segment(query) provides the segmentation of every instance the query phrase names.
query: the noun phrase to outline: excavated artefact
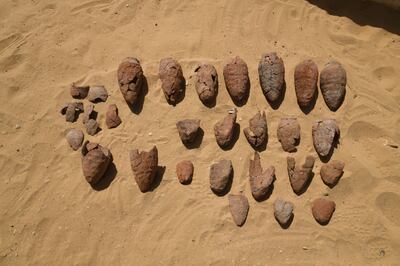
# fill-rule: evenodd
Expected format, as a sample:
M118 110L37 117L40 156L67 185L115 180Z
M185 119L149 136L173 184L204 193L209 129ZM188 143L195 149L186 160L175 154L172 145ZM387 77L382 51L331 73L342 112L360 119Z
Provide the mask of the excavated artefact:
M317 92L318 72L318 68L316 64L311 60L305 60L297 65L295 69L294 77L295 85L295 89L298 103L301 108L305 108L309 107L316 96Z
M77 119L80 113L82 113L84 110L83 103L81 102L75 102L71 103L68 103L64 105L60 112L61 112L62 115L65 115L67 123L68 122L75 122Z
M100 129L99 125L95 119L89 119L85 124L86 131L89 135L94 136Z
M246 100L249 93L249 84L248 69L247 65L240 57L236 56L236 57L230 60L225 66L223 70L224 79L225 81L226 87L231 97L235 104L240 105Z
M185 86L183 73L180 64L175 60L171 58L165 58L160 61L159 71L159 75L162 83L162 89L164 93L166 99L169 104L174 105L178 103L182 99L184 91Z
M83 124L85 125L86 131L89 135L94 136L100 129L99 125L96 120L97 118L97 113L94 109L94 105L92 104L88 104L86 108L86 110L83 117Z
M200 126L200 120L198 119L186 119L184 120L178 121L176 124L181 140L184 145L188 145L194 142L199 132Z
M225 192L228 187L229 183L231 182L233 171L233 169L231 161L223 159L218 162L211 165L210 170L210 186L211 190L217 194L221 194Z
M73 83L71 86L70 91L71 96L76 99L83 99L87 97L89 89L89 86L77 86Z
M146 192L150 190L155 179L157 173L158 163L158 151L155 145L149 152L143 151L139 152L136 148L130 152L130 157L131 167L135 177L135 180L141 192Z
M218 145L222 147L226 147L226 146L230 145L233 139L234 131L236 122L237 112L236 108L231 109L227 112L229 112L227 116L222 120L218 122L214 125L214 132Z
M186 160L179 162L176 166L176 172L178 179L181 184L190 184L192 180L194 169L194 167L191 161Z
M77 129L71 129L67 132L66 137L67 141L73 150L78 150L81 146L83 142L84 138L84 135L82 131Z
M83 124L87 124L85 123L90 119L96 119L97 115L97 113L98 112L94 111L94 105L92 104L88 104L85 109L85 111L83 115L83 119L82 120Z
M296 147L299 143L300 139L300 126L296 118L282 118L278 126L277 133L278 140L280 141L283 150L287 152L293 152L298 151Z
M329 61L325 66L320 75L320 86L323 97L327 105L330 110L335 111L340 107L343 102L345 96L347 79L345 70L339 62L335 61Z
M103 86L91 86L89 89L88 95L87 98L88 100L94 103L101 102L106 102L106 101L108 97L108 93L105 87Z
M335 202L332 201L327 199L321 198L317 198L319 199L314 200L312 204L312 213L316 221L322 225L324 225L328 224L335 210L336 206Z
M332 187L336 185L343 174L343 170L345 166L345 163L341 161L335 160L334 160L330 162L326 164L325 164L321 167L320 174L323 181L327 186Z
M114 128L120 125L121 124L121 120L118 114L118 109L116 104L112 104L108 106L108 109L106 113L106 124L108 128Z
M139 60L133 57L127 57L119 65L117 73L120 90L125 100L128 104L133 105L137 104L139 100L142 93L142 87L144 83L144 77L142 68L140 64Z
M242 194L236 195L230 194L229 196L228 194L229 207L232 217L234 221L237 226L241 226L245 223L248 213L249 209L249 205L248 200L246 196Z
M286 201L280 198L279 198L275 200L274 205L274 215L279 224L283 226L287 226L289 223L293 215L293 212L294 206L292 202Z
M296 167L296 163L294 158L292 157L287 157L287 167L289 179L291 186L293 190L296 194L301 194L308 184L313 175L312 170L314 165L315 159L311 156L307 156L304 164L300 167Z
M260 201L266 198L271 191L272 185L275 179L275 169L272 165L264 171L261 165L260 157L258 152L254 152L254 160L250 160L249 171L249 176L251 191L253 196L255 200Z
M110 151L106 148L96 143L85 141L82 148L82 167L83 173L88 183L95 185L104 175L113 159Z
M277 101L281 97L284 90L285 78L285 71L284 64L282 58L278 57L276 52L269 53L263 54L259 63L258 70L259 75L260 85L264 94L268 101L273 102Z
M259 112L249 120L249 127L248 127L243 130L246 137L249 143L255 148L259 148L265 144L267 140L268 134L267 123L266 116L264 111L260 112Z
M319 120L314 123L312 129L313 144L316 151L321 157L325 157L329 155L333 148L334 142L339 138L340 132L339 128L336 122L336 120L332 119L328 119L326 120Z
M216 70L214 66L209 64L202 64L195 69L196 75L196 81L195 85L198 96L201 101L206 104L215 101L218 89L218 75Z

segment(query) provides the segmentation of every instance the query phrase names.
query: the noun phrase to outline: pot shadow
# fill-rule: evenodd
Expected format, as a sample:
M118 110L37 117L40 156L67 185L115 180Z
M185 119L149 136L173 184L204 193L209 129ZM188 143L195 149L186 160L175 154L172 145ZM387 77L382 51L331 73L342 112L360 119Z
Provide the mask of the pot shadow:
M318 221L317 221L321 226L325 226L328 225L332 217L333 213L332 214L326 222Z
M166 170L166 166L157 166L157 170L155 178L150 187L149 191L153 191L160 186L161 183L165 172Z
M188 180L184 182L180 182L181 185L186 186L191 184L193 179L193 173L192 175Z
M229 177L228 182L224 189L225 190L219 191L217 191L211 188L211 189L215 195L219 196L217 197L222 197L229 193L231 189L233 181L234 175L234 170L232 167L232 172L230 176Z
M111 184L115 178L118 172L114 163L112 162L111 162L107 170L102 178L97 183L93 185L91 183L91 186L94 190L99 191L101 191L107 189Z
M280 95L279 98L274 101L269 101L265 94L264 95L267 101L271 107L272 109L277 110L281 105L285 98L286 90L286 81L284 81L283 87Z
M337 0L333 1L329 0L306 0L310 3L326 11L331 15L343 17L344 16L350 19L357 24L361 26L369 25L372 26L382 28L394 34L400 35L400 22L399 24L400 11L382 4L370 1L358 0L347 1L349 0Z
M106 102L108 98L108 96L106 100L105 98L105 100L98 97L90 101L89 99L89 101L94 104L103 103L101 102Z
M142 112L145 99L145 98L148 93L148 84L147 79L144 75L143 77L144 77L142 86L142 90L137 103L133 105L132 105L128 103L127 104L131 111L133 113L138 115L139 114Z
M240 134L240 124L239 124L235 122L235 124L233 130L233 135L231 140L228 145L222 146L218 144L221 149L225 151L231 150L234 146L237 141L238 141Z
M300 143L301 139L301 135L299 135L299 138L295 138L295 140L294 144L295 148L294 152L297 152L297 148Z
M200 129L199 127L197 135L195 139L192 143L188 143L186 144L182 142L187 149L195 149L200 147L204 136L204 131L201 127Z
M214 97L207 101L202 101L203 105L207 107L208 108L212 108L216 106L216 100L218 92L217 91L215 96L216 97Z
M94 110L92 110L92 111L88 116L88 120L93 119L93 120L97 120L98 114L98 112Z

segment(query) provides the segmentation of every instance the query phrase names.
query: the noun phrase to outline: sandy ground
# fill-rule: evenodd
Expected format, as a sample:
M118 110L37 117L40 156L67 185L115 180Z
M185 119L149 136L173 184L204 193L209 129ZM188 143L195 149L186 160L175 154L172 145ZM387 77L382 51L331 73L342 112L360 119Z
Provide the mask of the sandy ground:
M301 0L249 1L236 0L216 1L146 0L42 1L3 0L0 4L0 170L0 264L7 265L325 265L400 265L400 150L389 145L400 145L400 26L388 16L385 8L378 10L383 25L359 25L350 18L335 15L309 2ZM267 111L269 138L267 149L260 154L264 167L275 165L277 178L272 196L264 202L255 202L251 196L248 180L248 164L253 152L242 132L232 150L224 151L217 146L213 133L213 124L222 118L233 104L223 83L222 70L227 58L240 55L248 64L251 82L250 96L246 105L238 109L238 121L242 129L248 125L247 120L259 110ZM340 144L331 158L346 162L345 174L334 189L327 188L320 179L321 160L316 161L314 178L306 193L296 196L291 189L286 170L286 157L275 135L280 117L297 116L301 126L301 143L295 157L302 161L307 154L316 155L312 145L311 128L314 121L321 118L337 118L341 131ZM66 130L72 127L84 129L80 119L74 124L67 123L59 113L60 106L72 100L68 88L72 82L91 85L104 84L111 94L107 102L96 105L103 130L94 137L84 137L110 148L114 156L116 171L108 172L108 181L102 189L94 190L86 183L81 170L80 152L73 152L64 139ZM339 60L347 70L348 82L345 102L336 113L330 112L320 93L314 110L307 115L301 112L295 98L293 76L295 64L306 58L314 59L320 69L331 59ZM220 158L232 159L235 172L231 192L243 191L249 197L250 209L246 224L241 229L233 223L229 210L227 196L217 197L209 188L209 165ZM148 81L148 91L141 113L133 113L124 102L116 80L116 69L125 56L136 56L140 60ZM287 88L284 101L276 111L272 109L263 96L259 85L257 68L261 53L275 51L284 58ZM148 149L157 144L160 163L166 170L154 191L142 194L136 186L130 167L128 150L135 148ZM187 82L185 99L175 107L168 105L161 90L158 72L159 59L171 55L181 63ZM195 92L193 75L196 64L205 61L216 65L220 80L217 105L211 109L202 105ZM205 137L198 149L187 150L180 142L175 123L182 118L200 118ZM316 223L311 214L311 201L325 193L338 204L330 225L323 227ZM273 202L278 196L294 202L295 216L290 228L283 231L273 217ZM175 164L182 159L191 159L196 167L192 185L180 186L175 174ZM105 125L106 104L118 104L123 123L116 129L108 130ZM357 17L364 17L362 9Z

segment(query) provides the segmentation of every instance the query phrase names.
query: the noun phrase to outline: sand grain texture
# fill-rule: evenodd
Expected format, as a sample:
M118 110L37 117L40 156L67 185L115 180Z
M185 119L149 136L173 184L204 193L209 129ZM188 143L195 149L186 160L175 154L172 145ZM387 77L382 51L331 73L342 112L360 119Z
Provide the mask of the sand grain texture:
M396 265L400 260L400 149L391 147L400 145L400 43L398 22L390 20L390 12L374 7L372 14L367 2L359 9L355 1L334 1L344 3L332 11L302 0L247 1L231 0L156 1L146 0L122 1L118 0L22 1L1 0L0 13L0 212L0 265L256 265L262 261L272 265ZM80 153L71 149L65 139L65 131L71 127L85 131L81 114L75 123L68 123L59 112L64 103L77 101L70 96L71 83L82 85L104 85L109 94L107 102L96 103L97 121L103 129L94 136L85 135L85 139L111 149L115 169L111 165L97 190L88 185L82 174ZM312 111L306 115L298 107L293 81L295 65L310 57L321 70L330 59L340 61L347 73L346 99L336 113L329 110L320 94ZM213 125L224 117L233 104L223 81L223 68L227 60L238 54L247 63L251 87L247 104L238 108L239 137L232 149L221 150L215 140ZM265 166L274 165L277 178L272 195L267 201L259 203L252 198L247 176L249 160L255 153L242 132L257 111L266 111L270 135L267 149L259 154ZM302 129L301 141L294 156L300 166L309 153L316 158L314 179L306 193L298 197L292 192L286 170L286 156L276 136L280 118L296 117ZM311 128L314 121L332 117L340 123L341 139L331 158L346 163L346 169L338 184L331 190L318 177L322 164L312 146ZM219 158L231 159L235 171L231 193L243 192L249 200L250 210L245 226L237 227L232 221L227 196L217 198L209 187L209 165ZM284 62L286 89L284 100L277 110L272 109L265 98L259 84L258 66L261 54L275 51ZM131 110L120 92L117 75L119 63L128 56L138 57L147 81L143 85L144 103ZM151 192L141 193L136 185L129 161L129 149L148 150L155 145L158 149L160 171ZM158 75L159 61L168 56L175 58L181 65L187 84L183 101L173 107L165 99ZM195 69L202 62L213 64L220 79L215 107L209 108L200 102L195 86ZM176 130L176 122L187 118L200 118L204 135L199 149L188 149L183 146ZM336 204L336 211L328 226L320 227L311 214L311 202L327 191ZM273 203L279 196L295 205L295 219L286 231L274 219ZM191 160L195 166L193 181L189 186L182 186L177 179L174 166L182 160ZM106 129L105 116L109 104L117 104L122 124L113 129ZM353 17L346 17L348 9L355 13ZM379 18L369 24L372 15ZM89 102L84 98L85 111Z

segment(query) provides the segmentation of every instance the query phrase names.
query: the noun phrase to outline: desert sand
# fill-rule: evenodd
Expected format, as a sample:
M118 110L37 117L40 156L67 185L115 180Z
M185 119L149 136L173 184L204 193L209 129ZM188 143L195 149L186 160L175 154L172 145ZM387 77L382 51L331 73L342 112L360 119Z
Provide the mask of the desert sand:
M362 1L342 1L329 5L325 1L285 0L214 1L146 0L37 1L3 0L0 5L0 170L0 265L339 265L399 265L400 259L400 86L400 13L387 7ZM101 131L93 137L85 134L85 139L96 142L110 149L114 157L115 168L110 169L102 185L93 190L82 175L80 151L72 151L64 137L69 128L84 129L81 118L72 125L58 112L63 104L72 101L68 89L73 82L81 85L104 85L110 94L106 103L96 104ZM314 109L305 115L297 105L293 77L295 65L308 57L315 61L320 71L331 58L340 61L346 70L348 79L346 97L338 112L330 112L320 93ZM237 54L248 64L251 87L247 104L237 108L241 134L232 149L224 151L216 143L212 128L234 105L225 87L222 72L224 64ZM263 168L275 166L277 179L271 197L262 203L252 199L248 178L248 168L253 152L242 131L256 112L266 110L269 135L267 149L260 153ZM308 155L315 156L314 178L307 191L298 197L291 189L286 168L286 155L276 137L278 122L285 116L296 116L301 126L301 142L293 156L300 162ZM314 121L323 118L337 118L341 132L340 143L331 158L346 162L345 172L337 186L331 189L324 185L319 174L322 165L312 145L311 127ZM250 209L246 223L240 228L234 224L228 206L228 196L218 197L209 188L209 165L223 158L231 160L235 169L231 193L242 191L249 199ZM257 69L262 53L277 52L284 60L287 86L284 100L278 109L272 109L261 92ZM138 57L147 79L148 90L142 109L130 111L118 88L116 71L120 62L127 56ZM159 165L166 168L152 192L141 193L134 180L129 161L129 151L134 148L148 150L156 144L159 151ZM180 62L187 83L185 99L174 107L166 102L158 75L159 60L170 55ZM208 108L199 101L194 85L194 70L201 61L214 64L220 78L216 107ZM200 119L204 135L201 145L195 149L187 149L181 144L175 123L183 119ZM324 195L336 202L336 210L328 226L320 226L311 215L311 201ZM294 203L294 221L287 230L282 229L273 217L273 202L278 196ZM174 168L180 160L192 160L195 169L192 184L184 186L179 183ZM107 129L104 119L108 104L117 104L122 124L114 129Z

